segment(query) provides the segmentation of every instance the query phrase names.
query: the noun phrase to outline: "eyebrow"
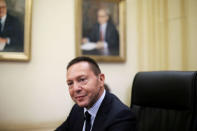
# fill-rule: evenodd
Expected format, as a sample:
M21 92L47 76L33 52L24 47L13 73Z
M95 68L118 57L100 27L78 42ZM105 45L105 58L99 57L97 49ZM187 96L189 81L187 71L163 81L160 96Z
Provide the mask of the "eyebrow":
M80 75L75 78L77 79L85 76L87 75ZM69 80L68 78L67 82L69 81L73 81L71 80Z

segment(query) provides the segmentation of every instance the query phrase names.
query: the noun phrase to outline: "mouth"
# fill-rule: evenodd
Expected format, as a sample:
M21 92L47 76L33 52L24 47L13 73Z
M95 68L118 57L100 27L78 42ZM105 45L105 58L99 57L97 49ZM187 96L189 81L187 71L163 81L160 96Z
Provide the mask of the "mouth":
M82 101L84 99L85 95L80 95L82 96L77 96L74 98L78 101Z

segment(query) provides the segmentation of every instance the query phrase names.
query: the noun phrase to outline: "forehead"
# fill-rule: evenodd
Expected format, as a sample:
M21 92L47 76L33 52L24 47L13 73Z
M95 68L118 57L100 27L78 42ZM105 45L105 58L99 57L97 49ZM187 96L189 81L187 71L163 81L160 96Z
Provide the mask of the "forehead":
M0 5L2 6L6 6L6 5L5 1L1 0L0 1Z
M98 15L107 15L106 11L102 9L98 11Z
M67 79L71 79L82 75L88 75L89 73L93 73L92 69L91 68L89 63L87 62L78 62L80 63L76 63L69 67L67 71Z

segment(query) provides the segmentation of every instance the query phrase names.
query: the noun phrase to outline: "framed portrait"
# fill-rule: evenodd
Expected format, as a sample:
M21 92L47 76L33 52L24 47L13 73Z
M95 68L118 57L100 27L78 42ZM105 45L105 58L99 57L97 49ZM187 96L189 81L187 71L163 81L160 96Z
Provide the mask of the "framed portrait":
M31 28L32 8L32 1L34 0L0 0L0 60L3 61L28 61L30 60L31 48Z
M108 62L124 62L126 58L126 49L125 51L126 45L126 27L125 14L126 16L125 1L126 0L75 0L75 29L76 35L75 33L76 39L76 55L79 56L83 55L91 57L97 60L97 61Z

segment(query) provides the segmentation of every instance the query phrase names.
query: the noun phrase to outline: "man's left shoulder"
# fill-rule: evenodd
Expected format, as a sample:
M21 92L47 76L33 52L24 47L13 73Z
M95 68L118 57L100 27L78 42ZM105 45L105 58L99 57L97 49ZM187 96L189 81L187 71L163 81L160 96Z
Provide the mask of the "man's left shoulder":
M19 23L19 19L16 17L12 15L8 14L7 15L7 19L6 17L7 21L6 19L7 22L13 22L11 23L15 22Z
M111 93L107 93L106 95L107 95L108 98L109 96L111 109L115 109L116 112L122 111L123 110L131 112L129 111L131 111L129 107L122 102L117 96Z
M128 106L123 103L118 97L113 94L109 93L106 93L106 98L110 101L107 106L108 110L106 113L107 117L105 118L107 119L106 121L110 126L108 127L110 131L133 131L135 129L136 119L135 115Z
M12 15L8 14L7 15L7 19L16 19L16 17Z

